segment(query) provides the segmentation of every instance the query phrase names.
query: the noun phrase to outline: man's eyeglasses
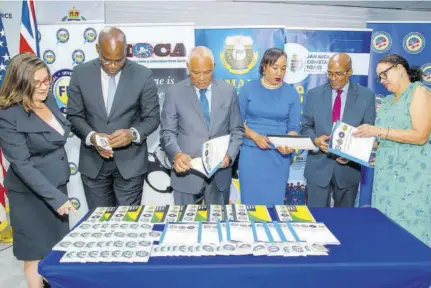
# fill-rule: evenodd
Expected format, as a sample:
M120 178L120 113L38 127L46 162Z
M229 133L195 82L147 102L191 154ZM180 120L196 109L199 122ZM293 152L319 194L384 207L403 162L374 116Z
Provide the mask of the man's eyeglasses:
M47 86L49 86L51 83L52 79L50 76L48 77L43 80L35 80L34 82L35 86L37 89L41 87L42 85L43 84Z
M125 60L126 62L126 57L123 58L119 60L113 60L107 59L102 56L101 55L100 59L102 63L106 65L115 64L116 66L120 66L120 65L124 64Z
M328 78L337 77L335 78L340 78L346 75L347 75L347 73L351 70L350 68L344 72L332 72L328 71L327 74Z
M381 83L381 80L386 80L387 78L387 74L392 68L396 67L396 65L392 65L392 66L381 72L376 79L377 82L380 83Z

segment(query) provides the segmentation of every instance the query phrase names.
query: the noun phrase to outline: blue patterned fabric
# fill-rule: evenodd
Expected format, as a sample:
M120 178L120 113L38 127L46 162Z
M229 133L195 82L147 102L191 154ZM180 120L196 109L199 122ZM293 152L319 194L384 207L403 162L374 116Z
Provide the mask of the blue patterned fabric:
M404 144L388 140L381 139L376 156L372 206L377 208L426 244L431 246L431 150L430 137L425 145ZM385 98L377 114L376 125L393 129L399 129L408 130L412 129L410 106L414 90L423 84L419 82L414 82L401 95L398 101L392 103L395 95L390 95Z

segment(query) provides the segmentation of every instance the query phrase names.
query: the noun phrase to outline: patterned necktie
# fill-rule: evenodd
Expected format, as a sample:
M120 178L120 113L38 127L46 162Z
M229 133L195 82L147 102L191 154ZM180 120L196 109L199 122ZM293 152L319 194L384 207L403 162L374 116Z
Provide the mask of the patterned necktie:
M115 95L116 91L116 86L115 77L110 77L109 81L108 90L107 107L107 113L109 117L109 115L111 110Z
M210 119L209 104L208 100L206 96L207 89L201 89L199 90L200 96L200 101L203 114L204 117L208 128L209 126L210 128Z
M332 111L332 121L333 123L340 120L341 110L341 95L343 91L344 90L337 90L337 95L335 99Z

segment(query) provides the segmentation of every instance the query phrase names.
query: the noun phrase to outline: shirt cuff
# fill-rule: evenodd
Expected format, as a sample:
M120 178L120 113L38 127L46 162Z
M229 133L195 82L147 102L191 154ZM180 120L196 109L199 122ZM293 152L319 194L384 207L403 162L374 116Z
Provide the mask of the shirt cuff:
M87 146L93 146L93 144L91 142L91 136L97 132L93 131L89 133L88 134L86 138L85 143Z
M138 130L133 127L131 127L130 130L132 130L135 134L136 132L137 137L136 140L132 141L132 142L136 143L140 143L140 140L141 138L139 133Z
M311 151L314 153L318 153L319 151L319 147L317 147Z

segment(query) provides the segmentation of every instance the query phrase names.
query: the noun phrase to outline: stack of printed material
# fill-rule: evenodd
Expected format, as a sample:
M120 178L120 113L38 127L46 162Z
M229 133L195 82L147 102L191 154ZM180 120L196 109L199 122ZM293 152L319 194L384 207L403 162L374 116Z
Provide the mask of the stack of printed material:
M59 263L82 262L148 262L154 241L159 241L162 232L153 230L153 224L150 224L136 221L135 212L143 207L137 206L131 207L121 206L117 208L113 207L102 207L98 208L91 214L87 220L82 223L62 239L52 250L66 251Z
M204 256L227 255L284 256L328 255L328 249L323 245L340 245L339 241L324 224L316 221L306 206L274 205L277 221L273 221L266 206L258 205L236 205L187 205L183 206L173 205L160 206L152 205L137 206L99 207L84 221L55 246L53 250L65 251L60 263L81 262L148 262L150 257L171 256ZM153 230L154 226L161 224L163 231Z
M229 255L282 256L286 257L293 256L321 255L323 256L328 255L328 249L323 245L339 245L340 243L323 223L293 223L289 222L281 223L275 221L271 223L261 222L249 222L227 221L224 223L220 222L214 223L166 223L158 245L154 245L152 250L151 257L166 256L204 256Z

